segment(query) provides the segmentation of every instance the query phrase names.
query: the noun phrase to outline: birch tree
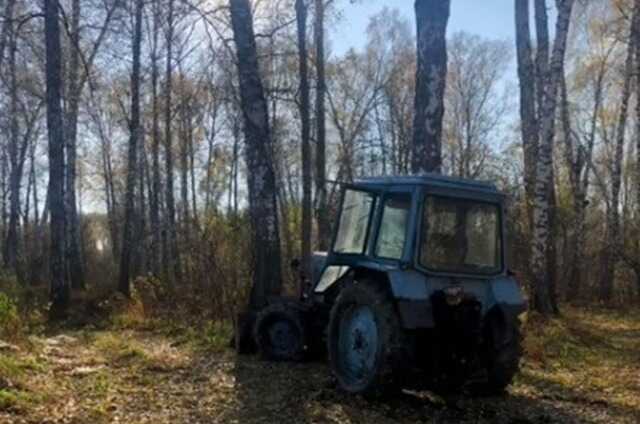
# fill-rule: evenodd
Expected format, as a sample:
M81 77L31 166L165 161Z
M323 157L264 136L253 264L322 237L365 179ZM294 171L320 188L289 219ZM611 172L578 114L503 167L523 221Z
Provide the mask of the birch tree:
M315 108L316 147L315 156L315 200L316 204L315 213L318 229L318 249L327 250L329 246L330 229L327 211L326 164L326 120L325 105L326 85L324 39L324 25L325 9L324 0L315 0L315 15L313 27L315 48L316 85Z
M552 229L550 223L551 204L550 200L553 166L553 151L557 98L564 70L564 60L566 44L569 29L573 0L557 0L556 4L558 11L553 48L542 94L542 105L539 115L540 134L537 158L533 210L533 226L531 256L531 267L533 282L533 308L544 314L549 314L553 312L551 277L552 271L549 266L548 259L549 240Z
M640 75L636 74L636 94L635 117L635 136L636 140L635 151L636 156L635 159L635 199L636 203L635 208L635 219L636 231L635 250L634 260L637 265L634 269L636 278L636 286L640 292L640 235L640 207ZM634 33L635 53L635 66L636 70L640 69L640 29L636 29ZM637 11L640 6L640 0L634 0L634 7Z
M159 2L153 2L151 6L152 8L152 36L150 53L151 57L151 79L152 113L152 128L151 132L152 144L151 151L152 173L151 177L152 183L152 188L149 203L151 233L151 259L152 269L156 276L160 275L160 264L161 236L160 207L162 199L161 192L162 188L160 170L160 125L159 121L160 109L160 105L158 91L159 81L159 37L161 24L160 19L160 9Z
M176 217L174 193L174 184L173 143L172 118L173 62L173 56L174 20L175 16L174 4L174 0L169 0L168 9L166 39L165 109L164 107L165 131L165 170L166 176L165 193L166 209L165 224L163 230L164 234L163 243L163 261L165 268L165 278L172 282L181 281L181 265L177 242Z
M10 198L9 225L5 242L3 248L4 265L14 272L17 272L18 251L18 229L20 209L20 182L22 174L21 166L19 166L19 131L18 108L18 85L16 56L17 54L17 41L16 26L12 20L4 24L9 27L9 98L10 96L9 118L10 124L8 149L9 161L9 194Z
M7 0L4 5L3 14L3 23L2 28L0 32L0 70L1 72L5 54L6 44L13 27L13 18L16 0Z
M536 161L538 146L538 127L536 111L535 78L535 69L532 54L529 19L529 0L515 0L515 9L517 66L520 92L520 122L524 156L524 166L525 198L529 224L529 228L533 228L533 217L532 210L536 169Z
M310 136L310 94L308 76L308 57L306 41L307 35L307 20L308 6L304 0L296 0L295 6L296 12L299 67L299 79L300 101L299 107L301 123L301 151L303 188L301 234L302 242L302 257L303 275L307 278L311 279L311 253L312 209L311 198L312 190Z
M49 171L49 186L48 203L50 211L50 288L51 305L50 314L52 318L59 318L65 315L70 299L70 287L65 274L65 218L64 195L64 155L63 114L61 102L62 92L61 61L61 47L58 2L54 0L44 0L45 23L46 69L46 83Z
M444 96L446 83L447 67L446 32L450 11L450 0L415 0L415 9L417 29L417 63L416 78L415 109L413 133L413 150L412 169L413 173L432 172L440 173L442 164L442 144L441 140L444 111Z
M131 116L129 125L130 131L128 150L125 203L125 212L122 248L121 252L119 282L118 287L120 291L128 297L130 293L130 282L131 258L135 251L134 240L134 228L136 219L134 207L134 199L138 169L138 145L142 131L140 115L140 88L142 27L143 0L135 0L135 9L134 30L132 40L132 49L133 65L131 77Z
M258 57L253 26L253 19L249 0L230 0L230 9L233 34L236 50L241 103L245 135L249 209L254 268L252 289L250 299L250 309L256 309L265 305L269 296L279 294L281 286L280 246L274 165L271 156L273 149L266 102L261 77L259 73Z

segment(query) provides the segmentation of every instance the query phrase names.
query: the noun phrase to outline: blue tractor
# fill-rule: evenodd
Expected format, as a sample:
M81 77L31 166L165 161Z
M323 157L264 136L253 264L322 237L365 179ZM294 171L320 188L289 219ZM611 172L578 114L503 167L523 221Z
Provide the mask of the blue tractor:
M526 303L520 288L507 266L505 239L505 197L493 184L434 175L364 178L343 186L340 206L330 251L313 254L313 276L306 279L308 286L299 300L276 300L259 313L254 326L254 337L261 355L272 360L301 360L318 351L327 351L331 368L340 388L348 392L369 395L384 393L390 389L420 387L456 389L468 384L484 387L491 392L503 391L518 371L521 348L519 315L525 311Z

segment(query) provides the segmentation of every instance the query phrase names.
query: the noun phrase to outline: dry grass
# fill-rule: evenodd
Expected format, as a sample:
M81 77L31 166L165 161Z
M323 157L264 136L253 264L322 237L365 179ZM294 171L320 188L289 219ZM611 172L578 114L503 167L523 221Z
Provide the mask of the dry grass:
M608 404L610 407L640 412L640 310L581 309L566 307L563 317L551 320L542 325L536 321L528 323L525 344L526 361L519 380L523 385L529 383L548 396L582 400L586 402Z
M505 396L496 398L457 397L444 400L427 393L411 393L375 404L358 397L345 396L336 390L324 363L272 364L250 357L239 358L221 348L229 338L229 327L212 323L191 327L157 322L154 331L120 327L103 331L66 332L64 337L35 340L29 348L0 357L0 423L44 421L108 423L115 422L193 423L262 422L396 423L415 422L640 422L640 311L618 311L565 307L561 318L544 321L529 315L526 326L525 357L521 373Z

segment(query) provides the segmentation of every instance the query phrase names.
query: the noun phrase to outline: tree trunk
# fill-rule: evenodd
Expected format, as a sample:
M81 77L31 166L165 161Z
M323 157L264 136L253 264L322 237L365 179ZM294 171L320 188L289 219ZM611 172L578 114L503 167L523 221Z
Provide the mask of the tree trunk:
M640 263L640 232L640 75L636 74L636 107L635 112L636 116L635 125L636 149L635 188L636 194L635 216L636 234L635 238L636 260ZM640 68L640 29L636 28L633 34L635 49L636 70ZM636 279L639 299L640 297L640 267L636 272ZM635 0L634 3L636 10L640 9L640 0Z
M535 70L532 58L529 19L529 0L515 0L516 43L518 72L520 87L520 121L524 155L524 174L525 196L529 232L533 232L533 218L532 209L536 176L536 167L539 138L536 111Z
M172 130L172 51L174 23L174 0L169 0L168 22L167 35L166 84L165 123L166 187L166 223L167 233L166 237L167 243L167 255L164 259L167 269L166 277L171 283L180 282L182 278L180 259L177 245L176 216L174 194L174 176Z
M152 269L155 276L160 276L160 250L161 246L160 219L161 185L159 152L160 146L159 110L158 89L158 79L159 75L158 60L158 47L160 27L160 13L158 4L155 1L152 5L153 9L153 36L151 56L152 115L152 189L149 201L151 228L151 257Z
M131 257L135 250L134 242L135 238L134 229L136 221L134 199L136 189L138 145L141 133L140 116L140 57L142 33L142 18L143 0L137 0L135 8L135 28L132 42L133 58L133 67L131 79L131 107L130 136L128 150L128 158L125 201L125 215L122 247L120 260L119 289L126 296L130 296L130 269Z
M311 256L312 252L311 243L312 222L311 201L311 191L312 187L311 174L310 130L310 107L308 73L308 64L306 40L307 16L307 7L304 0L296 0L295 9L296 8L299 67L300 91L301 141L303 194L302 205L302 269L304 277L311 279ZM300 287L301 293L305 287Z
M553 313L553 307L551 299L551 279L552 275L549 268L548 254L551 229L550 225L551 211L550 197L553 171L553 149L556 103L556 99L564 70L564 58L573 2L573 0L558 0L558 13L553 51L550 63L548 76L544 89L543 102L540 114L540 141L536 171L535 193L533 209L533 231L531 255L531 269L534 282L533 291L533 307L538 311L547 315Z
M604 62L598 72L595 79L594 96L594 105L590 120L586 149L579 145L575 146L578 142L575 137L571 128L566 90L563 83L562 103L563 110L562 115L565 143L565 155L567 163L570 169L569 174L572 192L574 222L573 220L573 234L570 241L571 260L568 273L566 297L570 302L580 297L584 276L583 271L585 256L585 249L586 239L585 230L587 193L589 188L589 179L590 169L588 165L591 161L602 97L602 91L605 69Z
M80 0L73 0L72 7L70 35L71 43L68 73L67 102L67 110L65 120L66 157L66 177L65 200L66 224L67 234L65 238L68 264L68 270L72 288L77 289L84 289L84 273L80 245L79 219L76 202L77 123L82 86L80 80L80 21L81 5Z
M137 246L135 258L136 258L133 270L133 278L142 275L148 274L151 269L148 256L149 246L146 241L147 230L146 225L147 225L146 218L147 208L145 196L145 185L148 178L146 157L144 124L140 123L141 130L139 131L139 135L137 143L138 147L138 161L137 205L135 216L135 223L134 246Z
M2 208L1 213L2 228L1 229L1 239L6 241L7 235L8 220L7 197L9 192L8 185L8 177L9 171L8 156L7 149L4 147L1 151L1 171L0 169L2 195L1 196L2 203L1 208Z
M556 214L557 202L555 184L555 174L552 155L551 175L550 180L548 197L549 201L549 234L547 250L547 267L549 275L548 279L549 283L549 295L553 314L559 314L558 298L557 275L558 277L557 266L556 229Z
M417 29L417 59L414 128L413 133L413 148L412 173L434 172L440 173L442 164L442 124L444 113L444 98L447 70L446 30L450 12L450 0L415 0L415 9Z
M548 18L546 0L534 0L534 14L536 33L535 75L536 99L539 113L544 105L545 88L549 75L549 39Z
M199 227L197 197L197 191L195 171L195 154L196 154L194 142L194 130L190 122L188 143L189 165L189 174L191 189L191 199L192 221L190 228L196 231Z
M538 114L543 110L545 98L545 89L549 76L549 35L547 7L546 0L535 0L534 5L534 11L537 43L536 50L536 101ZM557 263L555 238L556 240L555 223L556 204L554 167L552 153L551 160L551 175L549 187L549 233L547 251L547 267L549 274L550 299L553 311L558 313L556 286ZM529 215L531 216L530 223L533 224L532 209L530 206ZM538 138L540 137L540 127L537 126ZM537 161L537 150L534 157ZM564 81L564 76L562 76L560 81Z
M329 250L330 229L327 204L326 173L326 131L325 126L326 122L325 103L326 88L325 67L324 36L324 0L315 0L314 38L315 42L316 77L315 117L316 125L315 179L315 213L317 224L317 243L320 250Z
M10 171L9 174L9 200L10 204L9 215L9 225L3 251L4 263L12 272L17 273L18 258L19 252L18 230L20 210L20 191L21 169L18 164L19 160L19 132L18 109L18 89L16 64L17 42L17 35L15 32L15 28L12 22L8 22L4 24L11 27L9 38L9 58L10 124L10 130L8 147Z
M61 65L61 47L59 21L58 2L54 0L44 0L45 20L46 70L47 125L48 129L49 167L49 197L48 202L51 216L50 227L50 292L51 302L50 317L56 319L64 316L70 301L70 288L65 275L65 222L64 187L64 152L63 113L61 104L62 90Z
M0 73L2 70L3 61L5 56L4 54L7 40L13 27L13 20L14 11L16 0L7 0L4 11L3 15L4 21L2 29L0 33Z
M638 2L635 3L630 26L628 47L625 61L624 76L616 134L616 139L614 155L612 166L610 205L608 209L606 224L608 228L606 232L607 237L604 247L607 252L603 252L602 261L602 267L599 284L601 301L609 302L612 296L615 273L620 251L623 246L621 239L619 210L620 204L620 193L622 182L622 168L624 157L624 144L626 132L626 126L628 115L628 106L631 93L631 80L633 76L635 34L637 30L637 22L639 17Z
M279 295L281 286L281 262L274 166L272 155L273 150L268 118L267 105L260 76L253 25L253 20L249 0L230 0L231 19L236 49L241 102L245 126L246 156L248 176L249 212L251 222L253 255L255 269L253 275L254 282L251 294L250 309L256 310L266 304L269 295Z

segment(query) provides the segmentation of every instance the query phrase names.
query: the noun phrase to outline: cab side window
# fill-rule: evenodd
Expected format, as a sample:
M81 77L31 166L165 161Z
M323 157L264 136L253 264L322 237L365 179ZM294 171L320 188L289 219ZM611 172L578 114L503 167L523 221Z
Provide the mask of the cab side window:
M401 259L403 254L411 206L411 195L402 193L404 194L395 194L385 197L379 231L375 251L375 256L392 259Z

